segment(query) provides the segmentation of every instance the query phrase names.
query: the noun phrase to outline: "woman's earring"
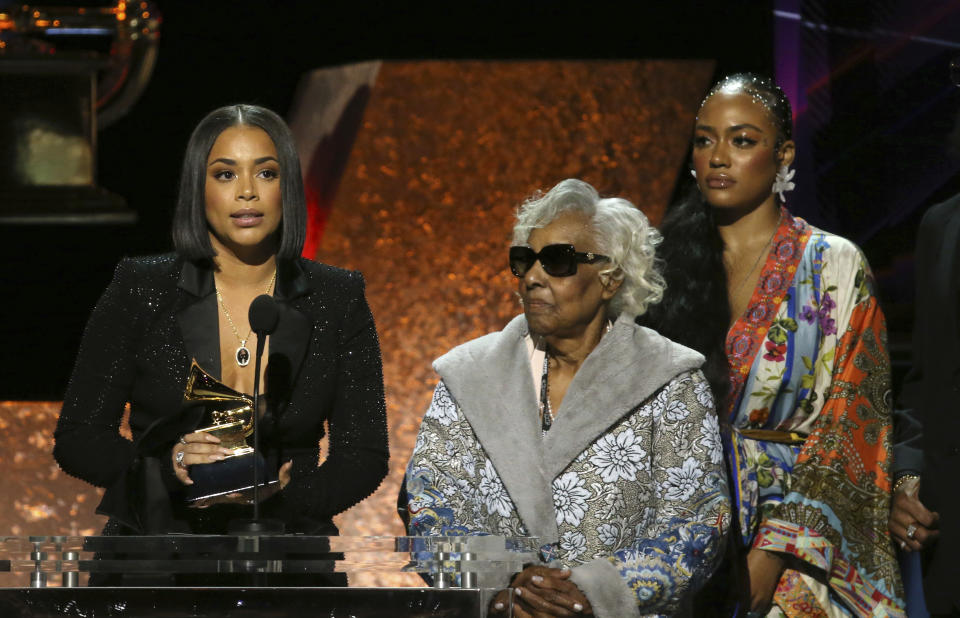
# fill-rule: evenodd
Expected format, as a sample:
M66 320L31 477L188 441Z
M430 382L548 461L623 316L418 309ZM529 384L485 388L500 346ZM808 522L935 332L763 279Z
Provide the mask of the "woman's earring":
M689 169L691 176L695 179L697 178L697 174L695 169Z
M781 165L778 170L775 180L772 186L772 193L779 195L781 202L785 202L783 192L792 191L795 187L795 183L791 181L795 175L796 170L792 170L786 165Z

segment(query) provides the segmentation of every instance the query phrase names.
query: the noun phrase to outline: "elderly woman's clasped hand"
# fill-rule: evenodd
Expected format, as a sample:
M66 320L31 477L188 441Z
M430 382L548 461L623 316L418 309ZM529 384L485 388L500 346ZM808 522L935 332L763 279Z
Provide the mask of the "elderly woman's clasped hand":
M571 573L570 569L559 569L542 566L529 566L515 576L511 584L513 592L513 616L521 618L560 617L594 615L590 603L581 591L569 578ZM491 615L508 615L509 592L505 590L498 594L491 604Z

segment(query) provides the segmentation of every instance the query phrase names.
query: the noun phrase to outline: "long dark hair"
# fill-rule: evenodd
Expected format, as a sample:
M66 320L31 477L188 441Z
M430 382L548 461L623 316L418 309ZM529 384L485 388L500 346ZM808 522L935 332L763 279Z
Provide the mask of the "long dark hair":
M174 245L178 253L189 261L211 260L215 254L209 238L205 210L205 188L207 159L216 140L225 129L235 126L252 126L265 130L277 149L280 169L281 194L283 205L279 247L277 257L281 260L293 260L301 255L306 234L306 206L299 158L292 134L283 119L271 110L256 105L238 104L218 108L202 119L191 135L185 153L172 229Z
M650 307L638 320L644 325L652 328L669 339L698 351L707 358L703 371L715 395L718 413L722 410L729 388L728 364L725 349L725 338L730 319L726 272L723 262L723 243L716 226L712 208L703 197L695 183L688 181L682 199L669 209L660 227L663 241L658 251L664 265L663 275L667 285L663 301Z
M674 341L698 351L707 358L703 370L716 397L718 413L724 410L730 387L728 363L725 348L726 335L731 319L723 254L724 245L717 228L713 209L706 201L694 182L684 178L681 199L669 208L660 228L664 240L658 251L665 265L664 271L667 287L663 301L638 320ZM760 103L770 112L777 130L776 153L785 141L792 138L792 119L790 103L781 89L771 79L748 73L737 73L723 78L710 89L703 103L716 93L744 93Z

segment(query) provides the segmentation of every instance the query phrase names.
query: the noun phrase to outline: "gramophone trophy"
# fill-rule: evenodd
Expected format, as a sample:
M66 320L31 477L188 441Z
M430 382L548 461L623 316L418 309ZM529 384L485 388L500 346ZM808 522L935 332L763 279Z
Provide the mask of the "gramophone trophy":
M251 504L253 500L254 467L260 480L259 499L263 500L280 488L276 470L269 470L263 457L247 444L247 437L253 433L253 399L226 386L205 371L193 359L190 369L184 394L184 402L204 405L204 412L200 425L195 431L208 433L220 439L220 446L233 451L222 460L214 463L190 466L189 475L194 484L186 487L186 500L191 507L202 507L217 503Z

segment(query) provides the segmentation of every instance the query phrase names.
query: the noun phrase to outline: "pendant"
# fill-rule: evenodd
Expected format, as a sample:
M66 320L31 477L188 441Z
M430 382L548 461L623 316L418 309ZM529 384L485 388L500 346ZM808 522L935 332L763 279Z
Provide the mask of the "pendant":
M246 341L242 341L240 346L237 349L235 354L237 363L240 367L244 367L248 365L250 360L250 353L249 349L245 346Z

